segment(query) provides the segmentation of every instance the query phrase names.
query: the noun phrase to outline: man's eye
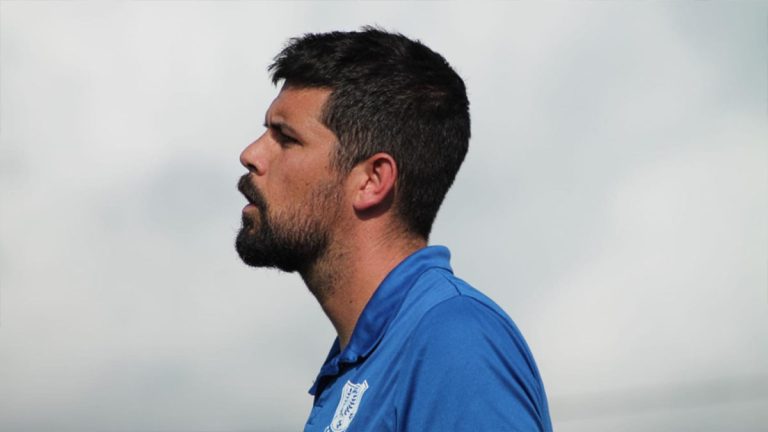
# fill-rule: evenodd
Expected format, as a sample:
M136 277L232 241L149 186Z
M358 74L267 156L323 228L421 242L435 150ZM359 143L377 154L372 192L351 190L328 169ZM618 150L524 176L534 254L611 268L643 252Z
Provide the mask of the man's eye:
M276 131L275 136L277 141L282 145L298 144L297 140L293 138L278 131Z

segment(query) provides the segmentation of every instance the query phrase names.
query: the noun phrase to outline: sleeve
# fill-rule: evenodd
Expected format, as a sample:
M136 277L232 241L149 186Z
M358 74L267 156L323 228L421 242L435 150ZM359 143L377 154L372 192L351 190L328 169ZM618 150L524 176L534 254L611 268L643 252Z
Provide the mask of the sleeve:
M522 336L511 320L481 302L466 296L458 296L438 304L424 316L409 339L404 351L402 374L398 391L397 416L398 430L405 431L441 430L448 431L552 431L543 385L532 356Z

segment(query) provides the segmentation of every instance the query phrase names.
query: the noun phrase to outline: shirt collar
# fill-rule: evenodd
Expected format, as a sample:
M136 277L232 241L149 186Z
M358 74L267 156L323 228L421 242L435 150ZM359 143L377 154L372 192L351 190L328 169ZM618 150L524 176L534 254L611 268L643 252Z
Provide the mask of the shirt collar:
M338 338L334 342L316 380L309 392L314 395L322 377L338 374L341 363L355 363L361 358L367 357L379 343L389 325L398 312L403 301L413 285L422 273L432 268L441 268L451 271L449 250L442 246L430 246L421 249L412 254L395 267L381 283L366 305L357 322L349 342L341 353Z

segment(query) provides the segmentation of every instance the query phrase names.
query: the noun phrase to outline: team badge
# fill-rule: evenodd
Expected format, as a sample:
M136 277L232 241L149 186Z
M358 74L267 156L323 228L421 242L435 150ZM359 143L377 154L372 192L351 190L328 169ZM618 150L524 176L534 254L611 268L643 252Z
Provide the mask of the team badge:
M330 426L326 428L326 432L345 432L354 418L360 405L363 396L368 387L367 379L361 383L356 384L349 381L343 386L341 397Z

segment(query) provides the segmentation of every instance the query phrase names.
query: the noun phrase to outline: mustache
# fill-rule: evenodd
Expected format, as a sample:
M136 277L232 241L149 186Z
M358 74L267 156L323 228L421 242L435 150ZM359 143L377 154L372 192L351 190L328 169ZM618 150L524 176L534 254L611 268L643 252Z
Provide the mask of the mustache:
M266 209L266 203L261 193L251 181L249 181L249 174L244 174L239 180L237 186L238 191L245 196L245 197L249 202L254 205L262 211Z

